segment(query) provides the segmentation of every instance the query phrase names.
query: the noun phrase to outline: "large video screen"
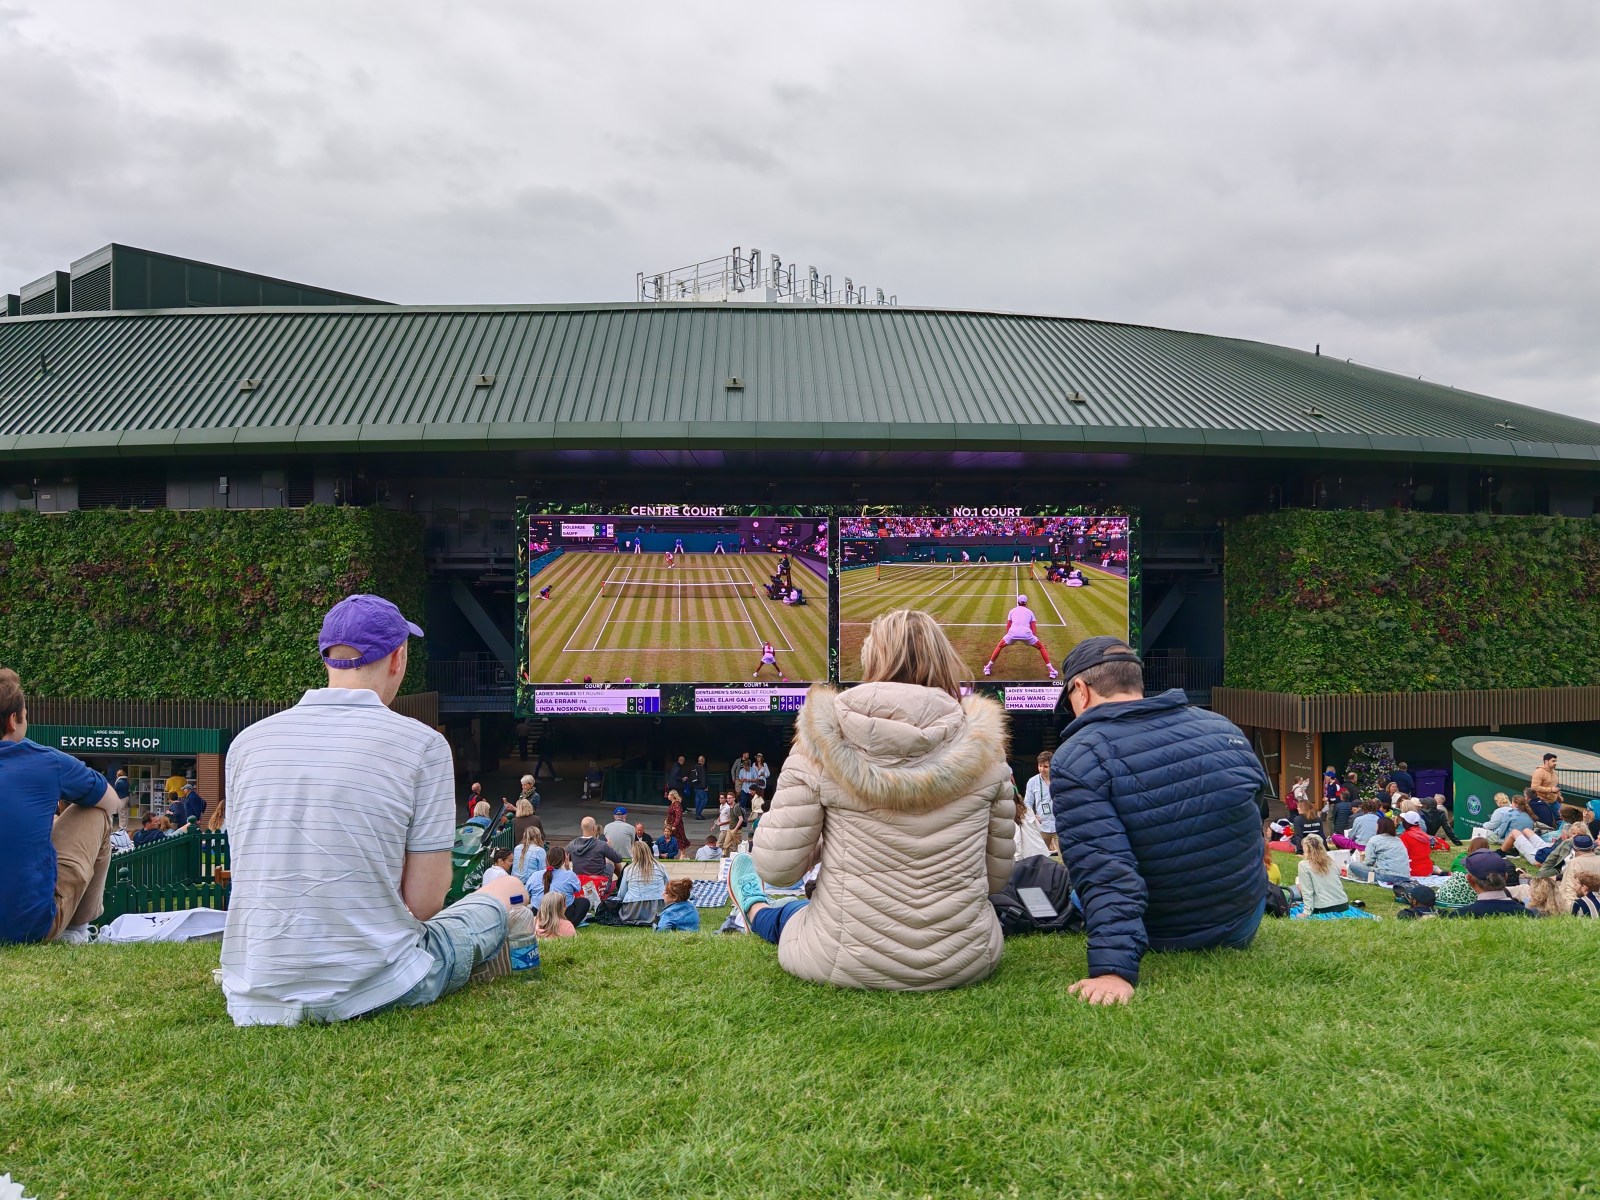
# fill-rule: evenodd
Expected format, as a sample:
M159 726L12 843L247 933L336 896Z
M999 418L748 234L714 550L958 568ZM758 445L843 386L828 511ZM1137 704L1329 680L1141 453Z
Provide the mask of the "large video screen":
M686 505L619 505L607 512L560 505L525 509L522 612L524 665L519 707L534 714L791 711L801 705L807 684L828 679L829 645L828 576L829 517L795 508Z
M934 615L965 662L971 679L1002 684L1008 708L1048 708L1054 705L1053 669L1078 641L1093 635L1129 636L1129 548L1132 519L1125 515L1045 515L1019 507L981 507L942 510L871 510L839 519L839 674L843 680L859 680L861 647L872 618L900 607L919 608Z

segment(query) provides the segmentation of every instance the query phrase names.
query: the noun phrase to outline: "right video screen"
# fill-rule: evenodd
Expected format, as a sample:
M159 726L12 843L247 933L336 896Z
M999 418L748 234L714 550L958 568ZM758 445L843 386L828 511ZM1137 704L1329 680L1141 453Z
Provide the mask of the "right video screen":
M1048 682L1065 653L1086 636L1111 635L1126 639L1129 633L1129 542L1132 519L1124 514L1042 515L1017 506L868 512L840 518L839 632L841 680L860 680L860 650L872 619L885 612L908 607L928 611L940 624L968 667L969 678L998 682Z

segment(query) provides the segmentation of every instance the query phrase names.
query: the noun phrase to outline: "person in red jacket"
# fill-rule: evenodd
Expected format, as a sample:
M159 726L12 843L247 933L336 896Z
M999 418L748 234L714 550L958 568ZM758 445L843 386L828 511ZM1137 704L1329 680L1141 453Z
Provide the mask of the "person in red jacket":
M1409 859L1410 873L1415 877L1426 877L1435 873L1435 867L1431 857L1432 839L1427 833L1420 813L1413 811L1402 814L1403 829L1399 839L1406 848Z

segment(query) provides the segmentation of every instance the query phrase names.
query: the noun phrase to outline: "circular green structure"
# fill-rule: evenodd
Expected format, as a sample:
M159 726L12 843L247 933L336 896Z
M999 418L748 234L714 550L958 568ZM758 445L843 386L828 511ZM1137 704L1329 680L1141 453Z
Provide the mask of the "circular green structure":
M1600 797L1600 754L1545 741L1511 738L1492 735L1475 735L1456 739L1452 742L1455 831L1458 837L1469 837L1473 828L1483 824L1494 811L1494 796L1498 791L1514 795L1524 791L1546 752L1558 754L1558 777L1563 794L1576 802L1588 805Z

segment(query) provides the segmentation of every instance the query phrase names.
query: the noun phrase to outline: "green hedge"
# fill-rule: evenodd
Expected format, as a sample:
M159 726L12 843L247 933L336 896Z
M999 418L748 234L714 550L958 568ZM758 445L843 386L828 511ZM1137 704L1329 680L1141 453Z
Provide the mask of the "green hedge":
M316 644L321 618L330 605L353 591L385 595L421 624L425 593L421 522L412 516L381 509L315 506L301 510L128 512L102 509L47 516L29 512L0 514L0 664L16 668L30 694L63 698L152 699L295 699L305 687L325 684ZM423 690L426 658L414 641L406 691Z
M1226 542L1227 652L1225 678L1228 686L1305 694L1570 686L1600 683L1600 523L1586 519L1376 512L1292 510L1246 518L1229 528Z

